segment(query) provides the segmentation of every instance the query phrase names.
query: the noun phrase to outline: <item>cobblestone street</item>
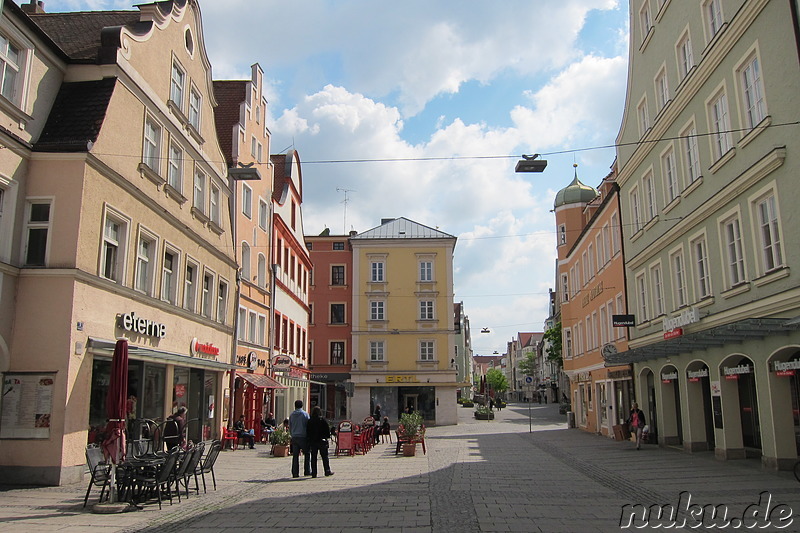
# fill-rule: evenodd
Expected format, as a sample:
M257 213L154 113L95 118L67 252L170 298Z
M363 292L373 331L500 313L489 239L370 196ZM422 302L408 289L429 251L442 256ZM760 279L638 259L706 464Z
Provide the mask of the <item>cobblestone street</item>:
M758 461L717 462L710 452L692 455L674 449L648 445L638 452L631 442L619 442L567 428L555 405L536 405L531 408L533 432L529 432L528 406L513 403L492 421L474 421L471 409L460 409L460 425L428 429L427 454L410 458L394 455L394 445L380 444L364 456L332 458L333 477L291 479L289 458L270 458L267 446L222 453L217 464L218 489L159 510L157 504L147 504L143 510L116 515L97 515L81 508L86 485L53 488L11 489L0 491L0 521L8 531L192 531L196 533L228 531L319 532L493 532L497 531L560 532L619 531L623 504L678 505L681 491L689 491L693 503L728 506L728 519L741 516L747 506L758 503L760 492L770 491L772 508L781 503L800 514L800 485L790 473L763 472ZM761 531L799 531L800 515L787 527L752 528ZM98 496L94 492L89 506Z

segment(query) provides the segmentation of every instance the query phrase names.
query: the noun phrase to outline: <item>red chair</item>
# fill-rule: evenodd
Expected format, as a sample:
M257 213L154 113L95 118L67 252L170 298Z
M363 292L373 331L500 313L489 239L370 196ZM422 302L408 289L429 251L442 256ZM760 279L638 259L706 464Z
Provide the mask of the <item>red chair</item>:
M238 446L239 436L237 431L227 430L229 429L223 429L223 432L221 440L221 449L224 450L227 443L230 443L231 450L237 450Z

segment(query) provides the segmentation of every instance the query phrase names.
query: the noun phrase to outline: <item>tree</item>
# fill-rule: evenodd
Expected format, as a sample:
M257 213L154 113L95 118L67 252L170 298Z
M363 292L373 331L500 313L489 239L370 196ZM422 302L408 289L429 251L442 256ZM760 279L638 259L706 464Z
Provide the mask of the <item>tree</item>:
M536 356L535 352L528 352L524 359L519 362L518 367L522 375L529 376L534 376L536 368Z
M549 341L546 351L548 361L554 362L561 366L563 362L562 355L562 325L560 321L550 328L543 334L543 340Z
M507 391L509 387L506 377L500 369L492 368L487 371L486 376L489 387L497 393L501 393Z

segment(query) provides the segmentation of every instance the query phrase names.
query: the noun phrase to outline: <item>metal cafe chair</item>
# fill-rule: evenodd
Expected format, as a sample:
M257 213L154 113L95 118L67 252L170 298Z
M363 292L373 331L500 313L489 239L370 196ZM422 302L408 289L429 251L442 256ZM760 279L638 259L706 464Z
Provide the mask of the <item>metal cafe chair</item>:
M207 492L206 488L205 473L211 473L214 490L216 490L216 484L214 470L214 465L221 450L221 442L218 440L213 440L207 453L200 463L197 466L194 472L196 486L197 488L197 476L200 475L202 479L205 493Z
M89 495L93 486L101 486L100 500L98 501L102 502L106 489L109 488L110 482L112 465L106 464L101 448L95 445L91 445L86 448L85 454L90 472L90 479L84 500L84 508L87 504Z

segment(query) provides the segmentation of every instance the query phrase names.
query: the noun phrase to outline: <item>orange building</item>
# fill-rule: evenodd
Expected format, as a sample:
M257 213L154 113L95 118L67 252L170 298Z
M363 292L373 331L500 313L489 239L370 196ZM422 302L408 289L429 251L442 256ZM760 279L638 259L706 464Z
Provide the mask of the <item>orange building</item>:
M618 188L613 170L601 183L599 191L580 182L576 173L573 182L557 193L554 205L558 240L557 294L561 304L563 366L570 383L570 398L577 425L587 431L613 436L613 426L625 422L633 396L632 375L629 366L605 367L605 355L627 350L627 328L612 326L612 316L626 314L625 284Z

